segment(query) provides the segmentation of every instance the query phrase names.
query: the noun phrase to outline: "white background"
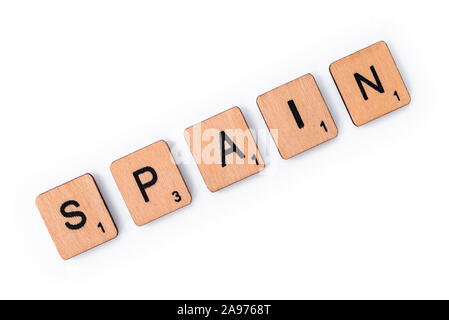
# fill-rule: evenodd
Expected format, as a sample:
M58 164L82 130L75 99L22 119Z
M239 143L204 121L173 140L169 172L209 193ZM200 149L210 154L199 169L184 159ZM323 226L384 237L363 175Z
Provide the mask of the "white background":
M448 17L444 1L229 1L0 1L0 132L1 136L0 233L0 298L268 298L449 298L448 127ZM208 191L195 165L187 164L179 166L194 197L191 205L141 228L135 226L109 171L110 162L162 138L170 144L177 160L192 159L183 137L183 129L236 105L241 107L251 129L268 132L256 104L256 96L310 71L316 78L339 129L338 138L287 161L281 159L271 138L261 152L268 166L265 171L214 194ZM34 203L36 195L87 172L93 173L121 233L115 240L68 261L61 260ZM413 99L408 106L358 129L352 123L328 71L329 63L383 39L388 43Z

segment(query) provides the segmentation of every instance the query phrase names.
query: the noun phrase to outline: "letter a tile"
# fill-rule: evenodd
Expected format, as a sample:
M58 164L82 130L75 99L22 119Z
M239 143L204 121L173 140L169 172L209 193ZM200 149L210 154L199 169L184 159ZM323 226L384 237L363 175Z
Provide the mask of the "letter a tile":
M337 128L322 96L314 78L310 73L261 95L257 99L258 106L273 137L281 155L284 159L288 159L294 156L318 145L336 137L338 133Z
M40 195L36 198L36 204L60 255L65 260L84 252L116 237L118 233L117 229L94 180L91 175L86 174Z
M357 127L365 124L384 115L409 104L411 99L403 80L387 45L385 42L379 42L371 46L335 62L331 64L330 71L353 122Z
M113 162L110 169L132 217L136 225L141 226L174 211L190 204L192 199L184 180L166 142L161 140L122 158Z
M237 106L193 126L186 129L184 135L193 155L194 159L207 186L210 191L214 192L259 172L264 169L264 163L256 144L241 111Z

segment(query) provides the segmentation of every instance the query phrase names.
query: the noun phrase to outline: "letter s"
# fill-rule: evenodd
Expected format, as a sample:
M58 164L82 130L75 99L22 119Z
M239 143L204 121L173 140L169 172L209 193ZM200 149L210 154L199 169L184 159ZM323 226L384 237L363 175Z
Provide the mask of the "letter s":
M75 225L71 224L68 222L65 223L66 227L71 230L76 230L80 229L85 225L87 220L85 215L83 212L79 211L75 211L67 212L66 209L67 207L72 205L78 208L80 206L78 202L73 200L69 200L62 204L60 211L63 216L67 218L74 218L78 217L81 218L81 222Z

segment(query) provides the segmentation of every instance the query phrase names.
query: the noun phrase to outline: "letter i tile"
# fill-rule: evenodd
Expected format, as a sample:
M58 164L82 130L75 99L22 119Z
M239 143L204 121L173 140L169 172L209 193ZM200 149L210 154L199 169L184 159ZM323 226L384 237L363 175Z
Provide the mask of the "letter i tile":
M257 99L257 103L267 125L274 139L280 153L284 159L289 159L305 151L334 138L338 135L338 130L331 115L314 78L310 73L259 96Z

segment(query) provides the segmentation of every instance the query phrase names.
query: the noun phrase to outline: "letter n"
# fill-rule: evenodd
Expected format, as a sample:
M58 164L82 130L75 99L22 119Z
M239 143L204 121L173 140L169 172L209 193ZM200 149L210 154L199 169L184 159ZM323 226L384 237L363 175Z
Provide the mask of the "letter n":
M384 93L385 91L376 71L374 66L371 66L370 68L376 82L376 84L375 84L358 73L355 73L354 76L357 83L365 101L368 100L368 96L366 92L364 85L363 87L363 82L367 85L369 86L380 93Z

